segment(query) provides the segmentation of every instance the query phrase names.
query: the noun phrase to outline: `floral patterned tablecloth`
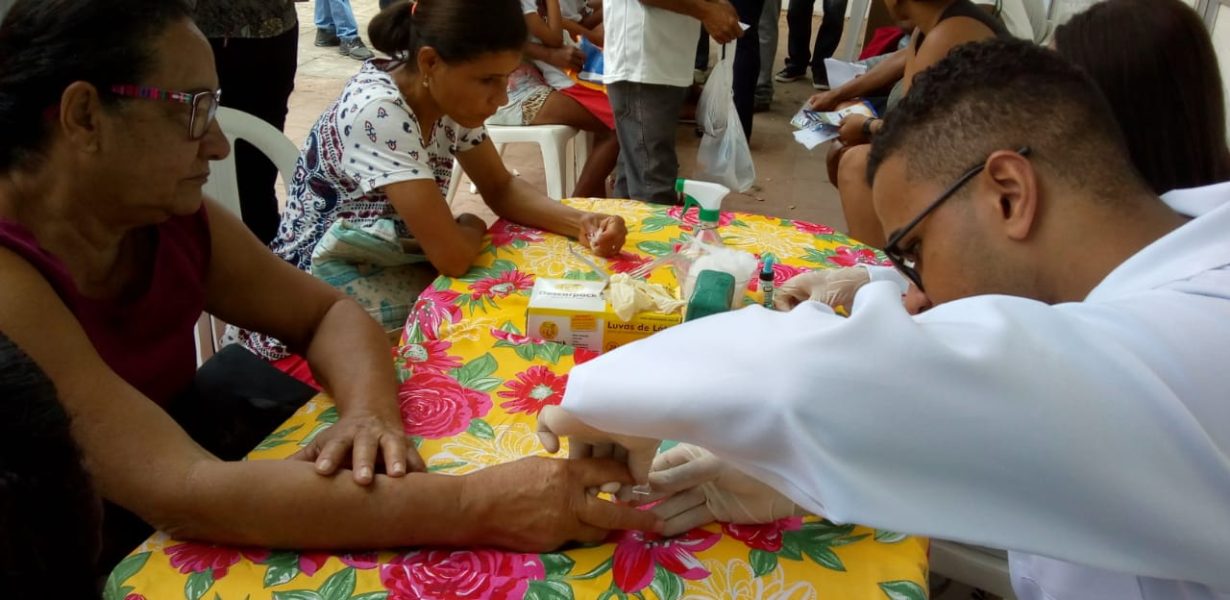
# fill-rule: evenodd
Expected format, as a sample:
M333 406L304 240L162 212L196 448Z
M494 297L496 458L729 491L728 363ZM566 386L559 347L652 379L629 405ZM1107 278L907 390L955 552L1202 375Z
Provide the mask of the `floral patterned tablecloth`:
M104 591L106 600L370 600L480 598L550 600L579 599L656 599L909 600L926 598L927 540L885 531L812 519L787 519L765 526L709 526L672 539L625 531L601 546L548 554L519 554L480 549L459 550L431 549L346 554L224 547L178 541L156 533L113 571ZM567 239L499 221L492 229L477 265L462 279L441 278L419 298L395 358L403 383L398 393L405 421L431 471L458 474L543 452L535 437L535 415L543 406L560 402L571 366L595 357L592 353L523 336L527 297L535 277L593 277L569 251ZM825 226L745 214L723 213L720 231L729 245L757 253L772 252L780 262L775 267L777 284L805 269L883 262L883 257ZM623 215L630 231L625 253L606 264L611 271L628 271L658 255L671 251L695 224L695 212L628 201L569 200L575 207ZM284 459L338 418L330 399L321 396L308 403L250 454L250 459ZM666 268L652 277L674 284Z

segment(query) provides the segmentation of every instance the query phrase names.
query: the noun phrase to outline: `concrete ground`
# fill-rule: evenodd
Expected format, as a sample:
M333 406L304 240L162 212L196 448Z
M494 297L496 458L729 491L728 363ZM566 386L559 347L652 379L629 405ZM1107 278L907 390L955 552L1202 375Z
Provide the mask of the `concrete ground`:
M757 184L747 195L739 194L728 199L724 208L823 223L842 229L845 225L836 190L828 181L824 160L827 146L821 146L810 152L794 141L789 120L814 91L808 79L788 84L775 83L775 96L771 111L756 114L750 144L757 172ZM358 70L360 62L339 55L334 48L318 48L313 45L315 31L311 2L298 4L300 24L299 66L295 90L291 97L286 133L296 144L301 143L320 114L338 95L345 81ZM527 143L508 146L504 156L506 165L526 180L545 190L542 163L536 147ZM680 125L678 132L678 153L681 165L681 175L686 176L694 169L698 140L691 125ZM480 199L468 194L468 185L462 185L454 204L455 210L489 216ZM367 24L378 11L376 0L351 0L365 41ZM783 13L775 71L781 68L785 57L785 25Z

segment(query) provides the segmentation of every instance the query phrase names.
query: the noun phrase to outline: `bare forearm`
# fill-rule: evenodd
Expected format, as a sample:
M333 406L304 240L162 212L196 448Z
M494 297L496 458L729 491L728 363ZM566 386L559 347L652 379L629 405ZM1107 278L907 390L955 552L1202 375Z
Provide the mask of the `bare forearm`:
M428 545L456 546L479 542L474 524L464 514L461 477L415 473L397 479L378 475L370 486L357 486L346 471L328 478L315 473L310 463L295 461L264 461L230 462L210 461L198 463L189 477L183 505L171 509L152 524L177 537L229 544L310 549L349 549Z
M541 44L533 42L527 42L523 48L523 54L528 57L534 60L538 60L546 62L550 60L551 49Z
M504 193L498 198L488 200L488 204L497 215L504 219L520 224L570 237L576 237L580 229L582 212L551 199L519 179L511 178Z
M333 304L319 324L308 348L306 356L315 376L337 401L341 414L369 413L394 422L400 418L396 401L397 380L390 354L387 336L378 324L354 300L344 299Z

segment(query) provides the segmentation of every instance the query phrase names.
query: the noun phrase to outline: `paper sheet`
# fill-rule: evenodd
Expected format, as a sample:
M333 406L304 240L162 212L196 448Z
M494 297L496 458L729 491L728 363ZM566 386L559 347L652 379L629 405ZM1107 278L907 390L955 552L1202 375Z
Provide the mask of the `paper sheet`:
M843 61L831 58L826 58L824 63L828 81L830 88L835 89L858 76L865 74L867 70L867 66Z
M838 137L838 129L826 126L820 126L810 129L802 129L794 132L794 137L796 141L805 146L808 150L812 150L817 146Z

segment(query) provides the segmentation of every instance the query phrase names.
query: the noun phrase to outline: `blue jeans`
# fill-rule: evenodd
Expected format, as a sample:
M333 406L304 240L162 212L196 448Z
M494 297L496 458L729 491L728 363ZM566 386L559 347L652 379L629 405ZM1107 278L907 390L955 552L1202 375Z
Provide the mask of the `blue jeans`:
M349 0L315 0L315 24L318 29L334 32L339 38L349 41L359 38L358 25Z

